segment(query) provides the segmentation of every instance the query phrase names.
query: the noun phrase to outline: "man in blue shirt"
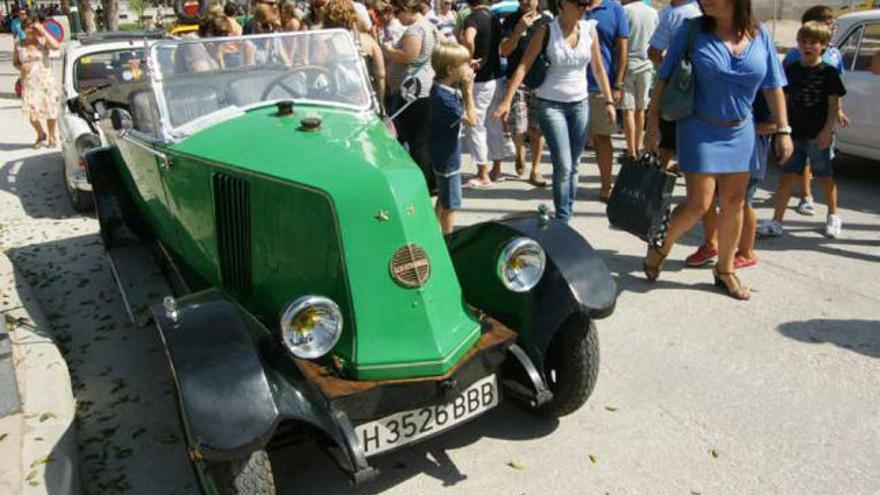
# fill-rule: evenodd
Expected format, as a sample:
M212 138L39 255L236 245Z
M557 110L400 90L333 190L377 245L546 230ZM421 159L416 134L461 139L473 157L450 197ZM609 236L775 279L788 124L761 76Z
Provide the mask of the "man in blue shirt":
M589 20L595 20L603 62L612 86L612 96L616 106L621 100L627 62L629 29L629 25L623 6L616 0L598 0L585 16ZM605 113L605 104L598 85L593 76L592 71L588 70L588 80L590 115L590 134L595 150L601 178L600 200L606 203L611 191L611 172L613 161L613 151L611 136L616 131L616 122L607 120Z
M18 42L22 41L27 37L22 26L24 22L27 18L27 13L26 9L21 9L19 12L17 17L11 21L10 29L15 41Z

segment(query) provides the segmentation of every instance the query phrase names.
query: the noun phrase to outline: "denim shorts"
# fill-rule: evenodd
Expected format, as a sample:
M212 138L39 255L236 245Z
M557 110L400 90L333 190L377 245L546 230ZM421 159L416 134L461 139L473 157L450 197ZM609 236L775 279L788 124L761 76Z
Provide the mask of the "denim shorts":
M438 198L441 206L447 210L455 210L461 208L462 188L462 183L461 174L457 173L447 176L440 175L435 173L435 178L438 191Z
M802 174L809 158L810 164L813 176L818 177L831 177L833 174L833 157L832 146L820 151L818 147L816 139L794 139L794 150L792 155L788 162L783 166L783 172L788 173L793 173Z
M750 208L754 207L755 194L756 194L758 187L762 180L762 179L751 177L748 183L745 199L745 205Z

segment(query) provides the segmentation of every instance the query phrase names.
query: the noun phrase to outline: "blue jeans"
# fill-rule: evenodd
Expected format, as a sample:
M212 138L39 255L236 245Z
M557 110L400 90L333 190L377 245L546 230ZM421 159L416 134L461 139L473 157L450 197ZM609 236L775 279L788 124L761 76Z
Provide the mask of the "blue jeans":
M566 221L570 219L578 185L577 166L587 141L589 110L587 99L569 103L538 99L538 110L539 124L547 143L550 152L553 168L553 198L557 218Z

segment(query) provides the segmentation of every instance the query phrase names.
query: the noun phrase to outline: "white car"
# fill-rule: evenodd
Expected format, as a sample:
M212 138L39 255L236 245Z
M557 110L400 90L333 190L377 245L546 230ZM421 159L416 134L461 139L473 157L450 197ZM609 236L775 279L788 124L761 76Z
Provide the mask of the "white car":
M837 18L838 28L831 43L841 51L845 71L842 77L847 93L843 100L843 106L851 122L849 128L838 128L836 132L836 149L842 153L880 161L880 8L845 15Z
M93 208L93 201L83 158L84 153L90 149L105 145L106 141L99 128L94 128L74 110L71 101L89 89L144 77L147 69L144 60L146 41L161 35L153 33L134 32L118 33L110 32L84 36L70 42L63 48L59 131L65 184L70 201L76 211L85 211Z

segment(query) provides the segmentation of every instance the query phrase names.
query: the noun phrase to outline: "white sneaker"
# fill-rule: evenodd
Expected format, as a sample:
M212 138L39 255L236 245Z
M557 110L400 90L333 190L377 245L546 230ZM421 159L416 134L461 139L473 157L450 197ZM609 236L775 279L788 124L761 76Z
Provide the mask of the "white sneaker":
M842 229L842 221L839 215L834 214L832 215L828 215L824 232L824 236L831 238L837 238L841 235Z
M781 236L784 232L782 225L774 220L761 220L758 225L757 230L757 234L762 237L776 237Z
M802 197L796 209L797 213L807 216L815 216L815 209L812 197Z

